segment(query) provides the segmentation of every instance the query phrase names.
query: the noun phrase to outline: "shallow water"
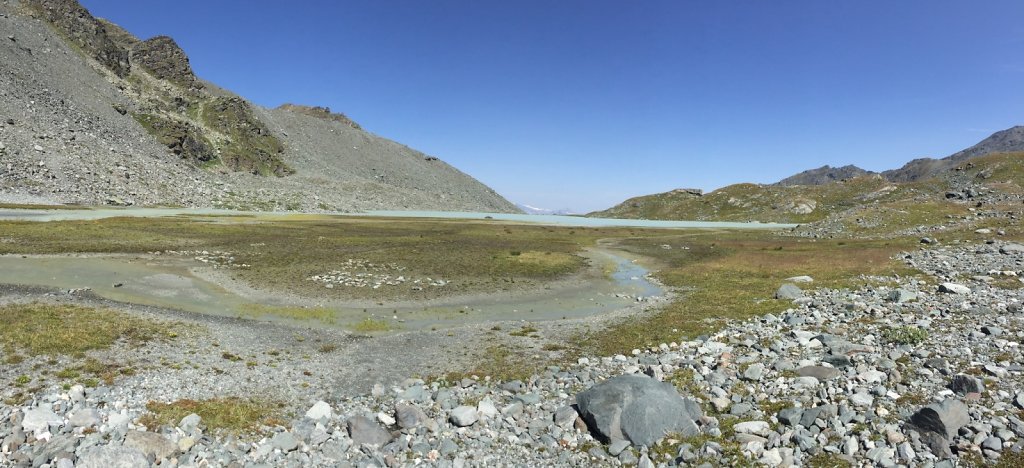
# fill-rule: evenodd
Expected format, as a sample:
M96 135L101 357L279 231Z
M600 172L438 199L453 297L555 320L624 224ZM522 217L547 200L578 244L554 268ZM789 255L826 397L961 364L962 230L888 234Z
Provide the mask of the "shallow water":
M505 295L499 294L466 300L456 299L428 307L351 307L342 302L324 304L333 315L328 321L312 320L300 321L268 315L253 317L259 320L295 323L305 325L349 328L367 318L385 322L397 330L448 328L466 324L502 321L535 321L587 317L621 309L635 302L635 297L662 296L662 289L645 278L647 270L628 259L604 250L594 250L585 253L592 262L597 262L611 272L608 279L598 279L577 285L540 291L534 294ZM174 257L108 256L34 256L0 255L0 283L54 287L64 289L88 288L101 297L117 301L169 308L189 312L233 317L246 315L245 310L255 303L216 284L193 275L190 269L201 265L191 259ZM268 306L290 306L286 303L262 302Z
M246 216L278 220L297 219L314 216L321 217L367 216L372 217L435 218L500 221L574 227L626 227L649 228L718 228L741 229L788 229L798 226L794 224L723 222L642 220L630 219L588 218L576 216L512 214L504 213L425 211L372 211L364 213L335 213L307 214L291 212L251 212L211 209L153 208L99 208L76 210L40 210L0 209L0 220L41 221L90 220L117 217L211 216Z

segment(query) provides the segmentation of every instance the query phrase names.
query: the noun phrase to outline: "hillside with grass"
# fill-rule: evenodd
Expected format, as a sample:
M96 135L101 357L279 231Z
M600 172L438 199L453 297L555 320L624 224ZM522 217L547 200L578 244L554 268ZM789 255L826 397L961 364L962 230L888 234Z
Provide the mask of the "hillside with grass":
M683 189L632 198L606 210L590 213L592 217L677 220L744 221L828 224L836 228L859 230L896 231L922 225L939 224L950 216L961 216L969 210L994 211L1016 208L1021 196L1024 152L984 152L977 148L996 148L986 142L994 138L1013 147L1012 135L1001 132L982 143L936 163L946 168L906 181L894 181L881 174L824 167L786 179L787 183L765 185L748 183L735 184L704 194ZM853 175L848 178L835 176L843 173ZM792 183L803 180L809 184ZM1007 131L1012 133L1021 126Z

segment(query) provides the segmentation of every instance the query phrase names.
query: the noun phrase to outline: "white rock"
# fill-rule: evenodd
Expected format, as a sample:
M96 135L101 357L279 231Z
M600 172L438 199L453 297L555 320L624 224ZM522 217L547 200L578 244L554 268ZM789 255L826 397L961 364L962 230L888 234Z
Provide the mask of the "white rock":
M479 415L476 409L470 406L459 406L451 411L449 418L452 423L459 427L464 427L469 426L475 423L479 420Z
M862 392L854 393L850 398L850 402L856 406L870 406L874 403L874 398L870 394Z
M869 370L858 374L858 378L864 382L869 383L879 383L884 381L887 377L886 373L876 370Z
M795 389L813 389L817 387L820 383L816 377L810 376L803 376L801 377L794 378L791 387Z
M805 275L797 276L784 279L784 281L799 283L809 283L814 281L812 277Z
M395 425L397 421L395 418L388 414L383 412L378 412L376 415L377 420L382 424L389 427Z
M770 432L770 426L768 422L764 421L748 421L734 425L735 432L743 434L749 434L765 436Z
M758 461L762 464L773 467L778 466L782 464L783 460L782 456L778 448L773 448L773 449L764 451L763 455Z
M942 283L939 287L939 291L954 294L967 294L971 293L971 289L966 286L954 283Z
M310 419L317 420L324 418L331 418L333 415L333 411L330 405L323 401L319 401L306 411L305 417Z
M489 418L493 418L499 415L500 413L492 401L489 397L486 397L480 401L478 405L477 410L482 417Z
M24 431L31 433L48 431L50 425L62 425L63 419L52 411L45 408L36 408L34 409L25 411L24 418L22 422L22 427Z

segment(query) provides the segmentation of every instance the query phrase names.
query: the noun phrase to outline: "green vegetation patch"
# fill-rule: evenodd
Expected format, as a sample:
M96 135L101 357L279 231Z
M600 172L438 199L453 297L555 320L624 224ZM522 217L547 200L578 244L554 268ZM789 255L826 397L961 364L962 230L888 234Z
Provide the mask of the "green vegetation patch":
M209 163L215 160L217 156L212 145L197 127L186 122L155 114L132 113L132 117L149 133L155 137L160 143L166 146L176 155L199 164Z
M140 422L151 430L163 426L177 425L185 417L194 413L200 416L206 428L212 430L223 430L233 433L251 432L262 426L282 425L280 404L272 401L231 397L205 400L180 400L170 403L151 401L146 406L149 413L140 418Z
M0 319L5 324L0 329L0 341L7 349L18 349L32 355L62 355L81 356L87 351L108 348L120 339L136 344L140 344L156 338L171 336L168 324L149 321L111 310L39 303L0 306Z
M368 317L352 325L352 329L355 331L364 333L383 332L389 331L395 328L392 324L384 320L373 319Z
M245 171L260 175L271 175L284 176L295 172L279 157L285 148L280 140L275 137L266 126L255 117L249 104L239 98L217 97L203 105L202 118L205 125L224 135L227 139L220 149L222 162L232 170Z
M321 307L302 307L274 306L259 304L249 304L242 307L240 316L258 318L271 316L300 321L317 321L329 324L332 324L336 322L334 311Z
M660 261L665 266L656 275L665 284L685 291L681 298L649 316L624 320L605 329L588 333L576 339L577 345L598 355L610 355L718 331L728 320L741 320L785 309L791 303L773 299L774 292L788 276L809 275L815 279L814 287L843 288L857 286L854 279L861 275L905 275L913 272L891 257L913 245L912 241L817 241L777 236L771 233L721 232L706 232L653 239L629 239L621 242L619 248ZM660 244L685 245L688 249L662 249Z
M887 329L883 333L883 338L886 342L901 345L914 345L924 342L928 337L928 332L920 328L912 326L904 326L900 327Z
M406 299L425 300L459 294L472 294L506 289L537 287L547 281L582 271L588 262L578 253L601 238L636 235L644 230L616 229L586 229L437 220L381 219L309 216L281 220L238 217L111 218L99 220L54 222L0 221L0 233L18 242L0 243L0 254L123 253L199 250L231 252L237 264L252 265L245 269L232 269L229 274L258 288L304 296L377 300ZM405 278L443 280L444 286L430 286L407 281L400 286L327 288L309 278L345 268L345 263L356 258L380 265L395 264L405 269L387 273ZM293 316L288 310L250 310L245 313ZM302 310L295 314L318 316L316 311Z

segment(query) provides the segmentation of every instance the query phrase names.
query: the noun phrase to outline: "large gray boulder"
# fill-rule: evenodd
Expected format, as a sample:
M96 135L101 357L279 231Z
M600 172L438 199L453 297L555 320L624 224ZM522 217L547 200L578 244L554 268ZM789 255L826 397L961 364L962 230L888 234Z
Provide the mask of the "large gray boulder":
M948 398L942 402L929 405L923 408L913 415L910 421L919 431L931 432L940 435L947 441L952 440L957 434L959 428L968 423L970 419L967 406L959 400L954 398Z
M135 448L147 456L152 456L158 459L168 458L173 455L178 451L178 445L172 442L165 436L161 434L151 432L129 431L126 435L123 446Z
M386 430L381 427L373 420L364 416L355 416L347 419L347 428L349 435L355 444L365 444L374 445L382 447L392 440L391 434Z
M148 468L150 464L145 454L135 448L124 446L98 446L85 449L78 459L78 462L74 465L78 468Z
M781 286L775 293L775 298L783 300L795 300L804 297L804 293L796 284L786 283Z
M668 433L677 433L685 437L696 436L700 432L696 422L702 415L699 405L692 400L683 398L673 385L655 380L644 375L624 375L605 380L578 394L576 398L580 415L597 437L606 442L627 440L637 445L652 446Z

